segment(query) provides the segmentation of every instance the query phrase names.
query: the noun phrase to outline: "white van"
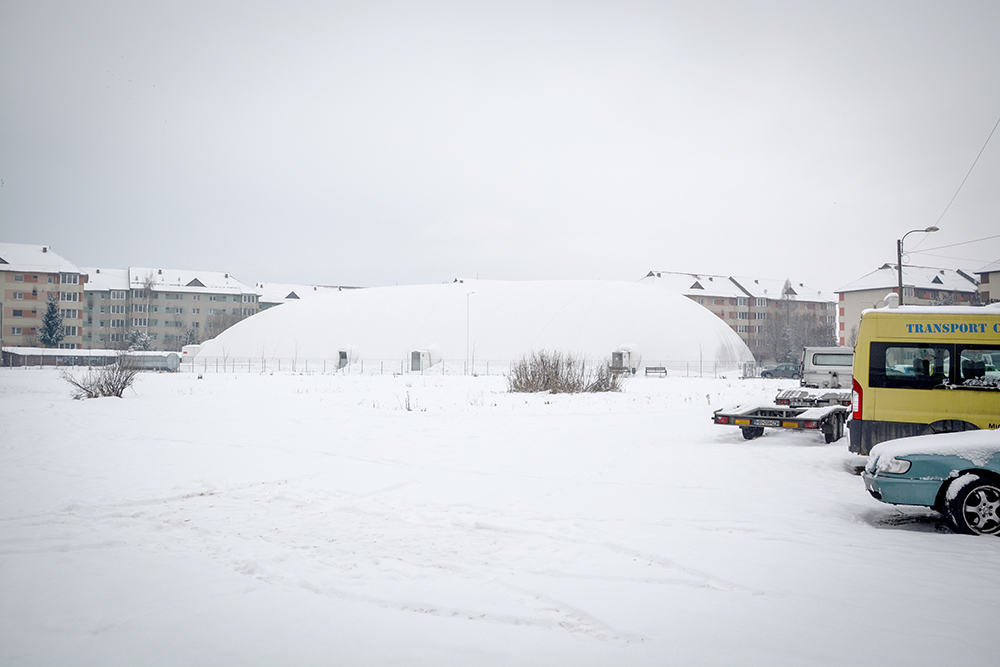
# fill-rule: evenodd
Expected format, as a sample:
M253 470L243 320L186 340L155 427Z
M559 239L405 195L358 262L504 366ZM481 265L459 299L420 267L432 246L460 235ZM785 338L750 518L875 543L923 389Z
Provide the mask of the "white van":
M805 347L802 353L800 386L820 388L850 388L852 380L853 349L844 347Z

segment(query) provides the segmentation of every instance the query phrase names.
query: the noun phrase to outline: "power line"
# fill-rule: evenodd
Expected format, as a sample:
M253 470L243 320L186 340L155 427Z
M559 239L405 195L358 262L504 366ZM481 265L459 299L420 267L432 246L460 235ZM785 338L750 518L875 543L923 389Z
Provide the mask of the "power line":
M971 174L981 156L997 128L1000 124L1000 117L998 119L966 175L959 186L958 189L949 202L935 224L936 227L941 221L958 195L968 178Z
M920 250L909 250L908 253L925 253L937 250L963 245L985 241L997 238L1000 238L1000 234L995 235L973 240L967 241Z

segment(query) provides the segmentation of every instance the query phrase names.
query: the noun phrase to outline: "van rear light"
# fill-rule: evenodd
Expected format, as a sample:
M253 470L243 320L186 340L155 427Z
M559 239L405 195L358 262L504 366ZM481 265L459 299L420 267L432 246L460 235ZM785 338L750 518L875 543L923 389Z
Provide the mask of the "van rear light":
M851 399L852 419L860 420L862 417L862 412L863 392L861 387L856 378L852 378L852 394Z

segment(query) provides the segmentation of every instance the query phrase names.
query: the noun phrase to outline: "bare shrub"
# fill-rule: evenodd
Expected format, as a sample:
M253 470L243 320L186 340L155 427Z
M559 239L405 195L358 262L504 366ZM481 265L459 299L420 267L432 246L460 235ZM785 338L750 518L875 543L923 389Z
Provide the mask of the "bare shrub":
M606 361L588 366L585 360L570 354L544 351L532 353L515 364L508 378L508 387L510 392L533 393L537 392L566 393L601 392L620 391L623 387L623 377L610 371L610 364Z
M140 370L136 360L124 352L117 354L113 362L105 366L87 371L84 375L78 377L64 369L60 376L74 387L73 399L81 399L114 396L120 398L126 389L131 387Z

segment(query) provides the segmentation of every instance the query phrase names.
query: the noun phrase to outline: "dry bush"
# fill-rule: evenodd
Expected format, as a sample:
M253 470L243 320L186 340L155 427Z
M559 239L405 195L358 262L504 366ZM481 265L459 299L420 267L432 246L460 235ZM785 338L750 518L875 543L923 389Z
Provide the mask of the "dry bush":
M121 397L125 390L131 387L140 370L136 360L124 352L120 352L112 363L96 369L89 370L79 378L64 369L60 376L74 387L73 398L78 399L93 398L110 396Z
M611 373L609 362L587 365L586 361L571 354L543 351L522 358L514 365L508 379L509 392L533 393L537 392L566 393L600 392L619 391L623 388L623 376Z

